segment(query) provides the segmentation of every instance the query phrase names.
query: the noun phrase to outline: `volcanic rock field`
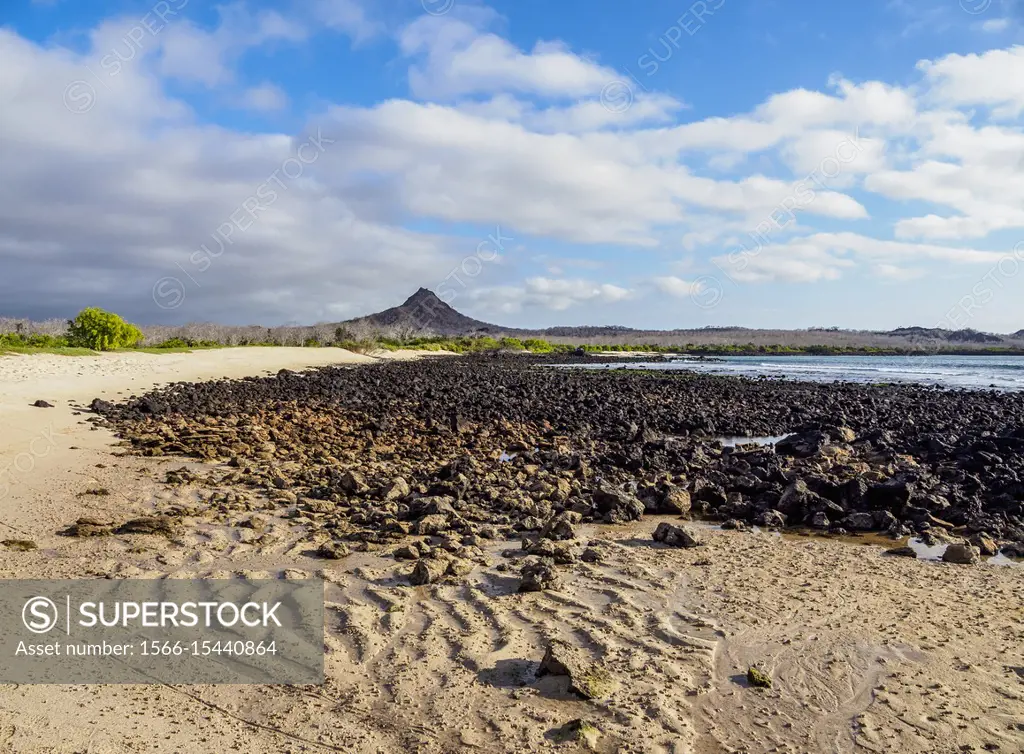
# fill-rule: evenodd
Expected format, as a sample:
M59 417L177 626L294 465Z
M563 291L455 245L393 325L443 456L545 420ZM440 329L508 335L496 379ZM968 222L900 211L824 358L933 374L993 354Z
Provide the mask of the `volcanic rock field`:
M472 560L482 540L542 537L550 541L569 540L580 522L624 523L652 513L725 521L725 527L808 528L839 535L871 531L962 544L967 563L980 554L1024 552L1024 394L989 391L962 391L910 385L825 384L618 369L572 370L543 357L495 355L383 363L357 368L325 368L303 373L283 371L272 377L178 384L117 404L96 400L92 407L136 452L150 456L179 455L228 464L199 481L259 492L260 503L248 494L221 493L210 498L211 512L227 519L252 512L251 527L260 528L260 513L289 517L306 526L325 557L343 557L350 546L405 545L397 555L415 559L431 550L424 537L447 537L448 549ZM717 436L789 436L775 446L723 447ZM160 530L198 513L194 510L169 510L148 524ZM103 522L84 521L68 533L104 534ZM431 582L445 574L423 567L412 577ZM197 481L194 473L169 471L167 481ZM541 546L542 560L560 557Z

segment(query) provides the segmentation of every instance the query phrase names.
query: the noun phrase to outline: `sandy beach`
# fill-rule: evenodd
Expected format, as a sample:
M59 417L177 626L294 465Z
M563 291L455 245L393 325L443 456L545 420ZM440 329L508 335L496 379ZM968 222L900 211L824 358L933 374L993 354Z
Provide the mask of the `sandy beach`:
M411 563L393 558L393 547L369 545L340 560L325 560L310 553L308 531L283 516L272 515L257 537L234 518L225 525L207 520L173 537L131 535L85 538L59 537L57 531L83 516L119 520L205 499L209 484L166 484L166 471L186 466L200 475L226 467L176 457L127 455L110 431L85 421L92 398L118 401L170 382L265 374L331 364L367 364L377 360L336 349L226 349L164 356L0 357L0 518L5 538L32 540L38 549L22 552L0 546L0 570L4 578L129 578L321 577L326 580L326 683L322 686L221 686L117 685L0 687L0 750L15 752L178 752L183 750L274 752L632 751L637 752L1016 752L1024 750L1024 584L1021 568L983 562L968 566L886 556L878 545L690 525L701 546L682 550L651 541L656 526L680 517L655 515L616 525L584 523L575 537L595 555L562 568L559 587L529 594L517 593L516 539L478 539L481 558L463 578L410 587ZM616 684L601 700L583 700L556 677L535 678L546 646L558 639L599 660ZM756 664L772 677L771 689L751 688L745 673ZM586 720L597 733L578 738L566 724ZM30 406L37 398L54 404L53 409Z

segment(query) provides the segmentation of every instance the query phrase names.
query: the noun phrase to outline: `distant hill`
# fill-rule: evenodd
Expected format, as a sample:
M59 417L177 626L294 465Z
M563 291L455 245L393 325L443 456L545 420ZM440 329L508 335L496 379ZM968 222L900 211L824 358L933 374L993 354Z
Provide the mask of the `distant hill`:
M1004 339L999 336L970 329L964 329L952 331L939 328L905 327L895 329L887 334L914 339L943 340L955 343L1001 343ZM1021 333L1015 333L1013 337L1017 337Z
M623 326L559 326L536 330L506 327L477 320L462 314L446 303L430 290L421 287L401 305L373 314L339 323L342 327L363 325L378 328L389 328L416 331L429 331L440 336L458 336L479 334L523 336L586 338L618 336L637 331Z
M471 318L460 313L439 298L432 291L421 287L401 305L373 314L340 323L342 325L366 325L376 328L391 328L418 331L430 331L437 335L448 336L479 334L490 334L507 331L507 329Z
M475 335L537 337L559 342L618 344L650 343L664 345L692 344L697 345L766 345L870 347L920 351L958 349L969 351L994 345L1001 345L1017 349L1024 348L1024 330L1005 336L968 329L952 330L914 326L885 331L843 330L836 327L789 330L770 330L731 326L711 326L691 329L651 330L612 325L559 326L540 329L513 328L477 320L462 314L425 288L420 288L401 305L338 324L342 326L387 329L407 335L426 332L445 337Z

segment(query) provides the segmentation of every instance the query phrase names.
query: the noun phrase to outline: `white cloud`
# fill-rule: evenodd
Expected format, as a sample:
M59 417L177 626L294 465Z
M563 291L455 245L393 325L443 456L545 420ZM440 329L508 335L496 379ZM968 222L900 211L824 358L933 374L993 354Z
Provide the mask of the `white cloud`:
M885 263L881 263L876 265L872 268L875 275L882 278L897 281L905 281L915 279L921 277L925 274L923 270L907 268L896 265Z
M325 144L313 160L296 176L298 141L284 134L249 134L194 124L187 109L166 98L144 65L126 66L103 87L96 83L90 99L68 101L93 105L84 112L69 112L60 99L67 85L86 80L80 59L64 51L44 49L0 28L0 98L9 108L0 122L0 141L5 145L0 174L0 296L6 310L36 316L65 316L97 302L144 323L163 319L277 323L292 320L314 321L332 316L341 302L366 312L391 297L399 300L426 280L439 279L476 248L477 241L405 230L373 211L365 192L347 192L327 186L322 175L331 145ZM187 292L183 305L171 312L153 302L154 285L168 277L177 278ZM238 209L262 184L269 189L255 219ZM212 236L220 227L232 230L223 252ZM205 242L211 254L195 254ZM232 226L232 215L247 227Z
M536 307L557 311L562 311L581 303L616 303L630 298L633 294L631 290L607 283L600 283L579 279L556 279L540 277L527 278L521 286L504 286L475 289L471 294L471 298L480 303L486 308L506 313L513 313L529 307Z
M336 142L284 188L270 208L189 286L188 317L313 319L378 303L443 276L477 245L461 229L453 238L403 229L405 221L501 227L524 241L501 256L513 261L534 240L619 247L620 255L689 251L693 268L646 272L646 284L675 297L689 295L712 254L737 282L836 281L853 270L901 281L951 265L990 263L1001 257L979 240L996 230L1024 227L1024 133L1016 122L991 122L989 108L1000 118L1022 111L1021 47L921 62L921 83L905 87L833 77L823 91L800 89L776 94L744 113L686 122L683 103L668 94L632 92L633 100L601 101L603 87L623 79L617 70L548 40L520 48L498 34L494 13L461 5L443 18L424 15L397 33L412 95L366 106L331 104L307 126ZM0 126L6 157L0 164L0 294L13 303L48 301L62 310L100 295L141 320L162 316L150 299L151 286L162 274L184 278L192 252L289 158L305 135L247 133L199 123L188 105L165 94L169 79L218 87L234 82L240 94L228 103L268 113L289 107L287 94L271 82L239 81L238 62L255 47L302 42L314 27L276 13L228 5L217 28L203 29L179 18L151 37L113 75L97 62L124 41L133 21L117 18L94 29L88 54L37 45L0 28L0 100L7 104ZM574 278L572 258L585 250L561 249L543 276L497 286L493 278L477 280L469 300L511 312L534 306L560 312L581 304L621 302L634 296L629 287ZM379 35L383 28L352 0L322 0L312 11L321 24L361 40ZM761 250L730 260L722 249L757 230ZM797 221L765 232L766 220L795 205ZM925 203L924 208L898 215L903 202ZM868 215L880 203L887 224Z
M399 39L403 53L410 56L423 56L423 61L414 64L410 70L410 86L416 97L449 98L478 93L513 92L553 97L597 96L605 85L619 78L615 70L583 59L558 42L538 42L530 52L524 52L496 34L483 32L471 23L448 15L440 16L423 15L404 29Z
M657 289L669 295L680 298L685 298L700 292L702 289L702 285L699 281L695 282L688 281L675 276L653 277L652 282Z
M1006 18L999 18L997 19L990 19L983 22L980 26L981 30L987 33L999 33L1004 31L1010 26L1010 19Z
M356 0L315 0L312 6L315 17L330 28L345 32L351 35L356 42L362 42L384 32L383 24L369 18L364 5Z
M260 112L272 112L282 110L289 105L288 95L279 87L267 81L257 86L248 88L243 93L239 104L244 108Z
M939 262L955 264L995 264L1005 257L1003 252L878 239L850 232L817 233L715 257L712 262L728 276L738 282L761 283L780 281L805 283L826 280L838 280L846 270L865 265L876 273L895 277L904 264Z
M928 83L930 97L941 104L956 107L972 105L983 105L992 107L994 116L1001 118L1012 118L1018 116L1024 108L1024 46L1016 45L1010 48L991 50L982 54L951 54L934 61L923 61L918 64Z

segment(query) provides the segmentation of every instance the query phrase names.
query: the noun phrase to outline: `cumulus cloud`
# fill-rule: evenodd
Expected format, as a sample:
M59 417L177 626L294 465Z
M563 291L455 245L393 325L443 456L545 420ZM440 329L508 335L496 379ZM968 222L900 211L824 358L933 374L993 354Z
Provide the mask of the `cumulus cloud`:
M629 285L562 276L596 245L647 259L642 279L668 295L689 296L700 273L721 269L741 283L834 281L855 270L906 281L938 265L987 264L1000 257L982 239L994 231L1024 227L1024 133L1013 119L1024 105L1021 47L921 62L919 83L905 87L833 77L821 89L780 92L744 112L687 122L684 103L667 93L630 91L625 100L601 97L608 84L623 80L619 71L554 39L519 47L501 34L496 14L477 7L458 8L443 17L424 15L390 33L408 73L409 95L367 105L338 102L305 116L306 128L298 134L242 131L201 122L187 101L167 93L178 82L239 92L231 103L265 113L289 108L288 94L271 82L244 80L238 61L264 48L301 43L320 25L363 41L381 39L388 30L356 0L320 0L304 20L228 4L212 29L179 18L128 48L137 19L113 18L93 29L87 53L31 42L0 28L0 140L6 146L0 166L0 295L12 311L56 317L98 301L141 321L213 319L235 322L322 319L374 310L446 275L479 246L474 229L502 227L517 238L517 248L501 250L505 276L534 239L564 247L544 277L497 281L497 264L473 283L467 301L503 312L619 303L636 298ZM685 251L697 261L680 276L660 274L652 250ZM172 310L157 283L180 283L184 300ZM926 210L901 213L903 202L925 203ZM117 72L100 61L117 49ZM867 208L888 201L881 220ZM722 253L744 238L742 254Z
M239 104L244 108L259 112L272 112L281 110L288 106L289 100L287 94L279 87L267 81L257 86L248 88L243 93Z
M951 54L934 61L922 61L918 66L926 78L929 85L929 95L935 101L956 107L967 105L983 105L991 107L995 116L1001 118L1012 118L1018 116L1024 108L1024 46L1016 45L1010 48L991 50L982 54Z
M522 286L500 286L476 289L471 294L472 299L480 303L483 308L506 313L515 313L526 307L538 307L555 311L563 311L575 305L585 303L616 303L630 298L633 294L631 290L607 283L598 283L581 279L556 279L540 277L533 277L525 280Z
M701 283L684 280L676 276L663 276L653 278L652 282L657 289L671 296L679 298L685 298L700 292L701 288Z

